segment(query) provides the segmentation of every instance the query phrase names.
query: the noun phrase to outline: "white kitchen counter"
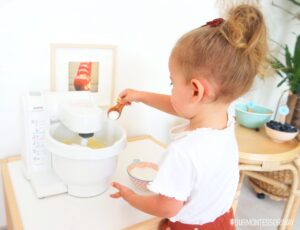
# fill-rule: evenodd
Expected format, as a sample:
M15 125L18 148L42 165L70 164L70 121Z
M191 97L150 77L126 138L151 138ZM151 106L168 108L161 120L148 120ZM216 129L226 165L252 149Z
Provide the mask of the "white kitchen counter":
M24 177L21 170L21 162L19 157L6 160L3 166L4 194L5 193L8 221L8 228L16 230L26 229L31 230L113 230L118 230L152 218L154 217L133 208L121 199L113 199L108 196L116 191L111 187L104 193L98 196L91 198L78 198L65 194L55 196L41 199L37 199L30 184ZM128 186L140 193L130 182L126 169L133 159L137 159L159 163L163 156L164 148L161 144L150 137L144 137L136 138L129 140L127 147L119 156L118 166L113 180Z

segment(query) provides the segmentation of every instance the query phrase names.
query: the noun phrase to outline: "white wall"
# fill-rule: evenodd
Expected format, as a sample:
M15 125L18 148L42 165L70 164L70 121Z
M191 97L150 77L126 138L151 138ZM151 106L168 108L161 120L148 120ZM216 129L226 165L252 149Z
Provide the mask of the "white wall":
M56 43L111 44L118 46L116 72L116 93L128 87L164 93L170 93L169 76L167 65L169 53L175 42L182 34L218 16L218 10L213 1L180 0L87 0L83 1L55 0L48 1L28 0L0 0L0 139L0 158L20 153L21 130L20 115L20 94L30 90L50 90L50 60L49 43ZM139 104L126 108L119 122L127 129L129 135L151 134L165 142L168 141L167 131L169 127L179 121L173 117ZM281 90L275 90L276 80L270 78L264 82L257 81L250 97L259 103L273 107ZM270 6L270 1L263 1L264 10L268 16L267 20L272 29L272 35L279 42L284 41L286 32L285 24L287 20L280 10ZM0 214L0 226L5 224L4 216ZM3 202L0 198L0 213L3 213Z

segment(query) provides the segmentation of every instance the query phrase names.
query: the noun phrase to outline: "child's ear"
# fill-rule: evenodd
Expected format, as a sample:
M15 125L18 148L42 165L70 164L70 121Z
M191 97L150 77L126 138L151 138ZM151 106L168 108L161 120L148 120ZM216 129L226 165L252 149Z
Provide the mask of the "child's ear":
M192 101L193 103L197 103L201 101L203 98L205 94L205 86L202 81L201 81L197 79L192 79L191 82L191 86L193 91L192 96Z

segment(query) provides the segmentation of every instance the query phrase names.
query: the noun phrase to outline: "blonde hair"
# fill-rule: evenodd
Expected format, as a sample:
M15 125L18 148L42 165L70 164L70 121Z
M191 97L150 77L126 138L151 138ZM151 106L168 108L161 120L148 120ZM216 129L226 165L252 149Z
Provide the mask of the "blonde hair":
M220 99L224 101L229 102L237 98L247 92L250 88L256 75L263 74L268 65L266 61L266 57L268 50L266 28L262 13L256 7L244 4L232 8L228 13L226 20L219 25L214 26L206 25L195 29L187 33L180 38L173 49L171 55L171 59L174 60L188 80L196 76L204 77L214 88L215 99Z

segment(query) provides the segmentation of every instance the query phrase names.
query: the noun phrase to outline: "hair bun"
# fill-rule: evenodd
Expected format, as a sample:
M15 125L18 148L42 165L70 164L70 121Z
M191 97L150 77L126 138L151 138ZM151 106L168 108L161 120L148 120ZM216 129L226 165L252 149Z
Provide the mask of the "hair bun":
M259 75L264 75L267 73L268 65L266 61L267 49L267 32L263 16L260 10L255 7L255 6L243 4L235 7L230 10L229 11L227 18L220 31L230 44L238 49L242 49L244 53L248 54L254 62L257 67Z
M256 7L249 5L240 5L231 9L228 14L226 22L223 27L223 31L222 31L226 38L231 44L237 48L241 48L250 49L254 47L260 39L262 37L265 35L265 31L262 35L261 32L262 30L266 31L264 22L263 17L260 11ZM260 35L259 37L256 35Z

